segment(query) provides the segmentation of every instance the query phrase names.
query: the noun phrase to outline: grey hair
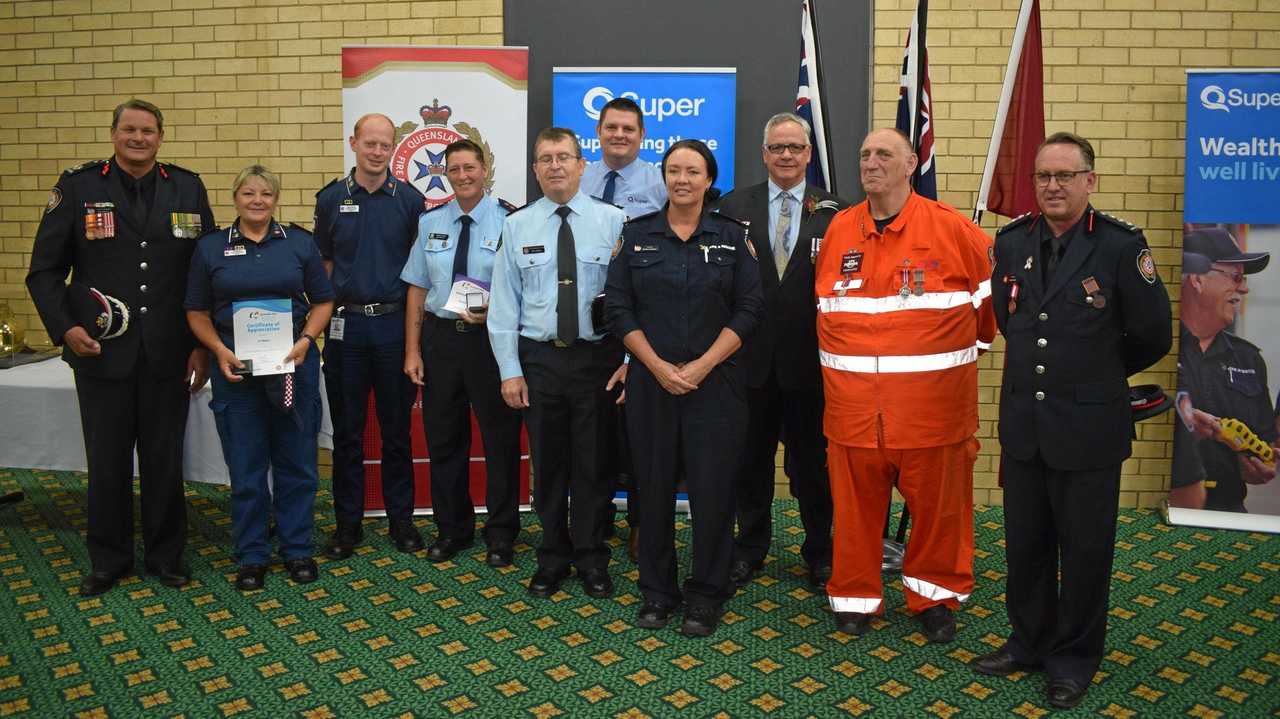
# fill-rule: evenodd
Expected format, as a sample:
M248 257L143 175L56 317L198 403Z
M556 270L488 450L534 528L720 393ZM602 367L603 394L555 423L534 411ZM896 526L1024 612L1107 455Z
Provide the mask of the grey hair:
M811 134L812 130L810 124L802 117L792 112L783 112L774 115L768 119L765 124L763 133L762 144L767 143L767 138L770 131L777 126L783 123L789 122L793 122L799 125L802 129L807 139Z

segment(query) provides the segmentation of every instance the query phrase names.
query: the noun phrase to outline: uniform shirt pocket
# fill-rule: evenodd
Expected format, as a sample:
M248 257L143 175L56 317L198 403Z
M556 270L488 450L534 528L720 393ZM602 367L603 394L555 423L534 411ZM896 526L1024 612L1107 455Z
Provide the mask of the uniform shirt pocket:
M447 239L429 239L422 245L426 261L428 279L434 287L448 288L452 286L452 275L453 255L447 252L452 245Z
M577 253L578 265L578 283L592 296L603 291L605 284L608 266L611 258L610 248L603 249L587 247L578 249Z
M551 289L555 284L557 269L557 265L551 261L551 254L542 247L536 246L527 246L521 248L516 260L520 273L521 285L526 302L539 302L546 301L543 297L543 293L555 294ZM538 251L529 252L534 249Z

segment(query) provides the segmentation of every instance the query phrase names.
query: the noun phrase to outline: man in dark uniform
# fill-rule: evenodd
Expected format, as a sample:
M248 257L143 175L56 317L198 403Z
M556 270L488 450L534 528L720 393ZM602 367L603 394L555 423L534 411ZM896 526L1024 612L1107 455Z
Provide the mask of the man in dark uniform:
M1122 461L1131 454L1132 420L1126 379L1161 360L1171 346L1171 310L1167 295L1140 229L1092 209L1087 199L1097 186L1092 145L1071 133L1055 133L1038 150L1033 178L1040 212L1010 222L997 234L992 289L996 318L1007 344L999 416L1008 569L1006 605L1013 631L1002 648L974 660L976 671L999 676L1023 668L1043 668L1048 675L1047 698L1055 707L1070 708L1081 701L1103 656Z
M737 494L738 533L730 578L741 588L763 564L772 537L771 516L775 478L775 460L779 438L785 444L788 459L786 466L791 495L798 499L805 536L801 551L812 587L824 587L831 574L832 499L826 467L826 443L822 428L823 400L815 323L814 266L818 246L833 216L848 204L820 188L807 185L805 176L811 153L809 125L804 119L790 112L774 115L765 125L762 156L768 172L768 181L732 192L721 201L720 212L749 223L761 254L759 268L766 310L758 329L746 344L749 417L746 453Z
M183 561L186 533L182 475L183 440L189 397L206 383L206 357L189 330L182 307L190 258L198 236L213 228L214 221L204 185L196 174L155 159L164 136L162 112L152 104L135 98L114 110L111 132L114 157L68 169L54 186L34 244L27 286L52 342L64 345L63 357L74 370L88 465L88 547L92 568L79 585L82 596L103 593L131 570L134 561L132 479L135 444L138 453L146 571L167 586L183 586L190 578ZM69 270L73 280L123 301L129 307L129 326L122 336L97 342L73 317L65 283Z
M362 538L361 522L364 510L364 438L369 392L373 390L382 446L381 481L391 540L399 551L410 553L423 549L423 538L413 524L414 486L410 441L410 413L418 391L403 371L406 284L399 278L416 236L418 219L424 209L425 198L415 187L392 176L387 168L394 144L394 125L384 114L367 114L357 121L349 141L357 163L347 176L336 180L317 193L314 236L332 280L337 299L326 339L323 366L334 428L333 491L337 526L324 551L334 559L348 558Z
M1256 455L1236 450L1232 423L1224 429L1223 420L1238 419L1262 444L1275 445L1277 438L1272 404L1268 392L1267 367L1257 346L1227 331L1235 322L1240 306L1249 291L1248 276L1262 271L1269 263L1269 253L1244 253L1225 228L1203 228L1184 234L1177 406L1181 425L1175 435L1175 459L1169 499L1170 506L1223 511L1243 512L1248 484L1264 484L1274 479L1277 470Z

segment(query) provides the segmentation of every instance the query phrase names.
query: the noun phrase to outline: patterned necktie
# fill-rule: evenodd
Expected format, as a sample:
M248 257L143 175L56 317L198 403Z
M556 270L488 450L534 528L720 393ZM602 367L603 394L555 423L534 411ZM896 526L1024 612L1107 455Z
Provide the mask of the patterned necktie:
M462 226L455 252L453 267L453 277L455 278L460 275L467 276L467 264L469 252L470 232L470 226L474 220L469 216L464 214L459 218Z
M779 277L784 274L790 255L787 248L792 217L791 202L793 198L788 192L781 195L781 205L773 245L773 256Z
M606 181L601 199L609 203L613 203L616 187L616 181L619 176L618 172L611 170L606 174Z
M576 265L576 252L573 233L568 220L571 209L566 206L559 206L555 212L560 216L561 222L558 233L557 252L557 273L558 279L557 302L557 339L565 345L571 344L577 339L579 330L576 283L577 276Z

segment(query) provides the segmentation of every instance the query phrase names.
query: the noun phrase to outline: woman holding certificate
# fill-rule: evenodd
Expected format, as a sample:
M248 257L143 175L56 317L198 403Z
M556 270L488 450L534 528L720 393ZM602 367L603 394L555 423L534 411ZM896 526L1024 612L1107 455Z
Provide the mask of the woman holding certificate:
M312 556L313 503L317 487L317 437L320 421L319 354L313 342L332 314L334 294L311 234L294 224L286 228L272 218L281 187L277 176L258 164L240 171L231 190L238 217L231 227L201 236L193 254L184 306L192 333L211 353L212 408L231 480L233 532L239 566L236 587L245 591L262 589L272 550L267 527L269 514L274 510L284 565L294 582L314 582L319 574Z

